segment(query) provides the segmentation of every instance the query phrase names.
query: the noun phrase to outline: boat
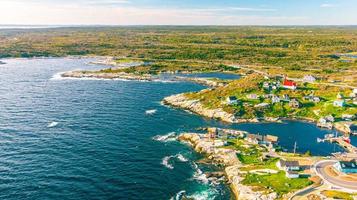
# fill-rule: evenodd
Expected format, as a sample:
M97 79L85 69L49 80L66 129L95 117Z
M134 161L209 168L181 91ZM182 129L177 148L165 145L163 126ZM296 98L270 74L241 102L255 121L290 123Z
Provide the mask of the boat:
M324 142L324 140L320 138L317 138L317 143Z
M351 139L347 136L343 137L342 136L342 140L347 143L350 144L351 143Z
M7 64L5 62L1 61L0 60L0 65L2 65Z

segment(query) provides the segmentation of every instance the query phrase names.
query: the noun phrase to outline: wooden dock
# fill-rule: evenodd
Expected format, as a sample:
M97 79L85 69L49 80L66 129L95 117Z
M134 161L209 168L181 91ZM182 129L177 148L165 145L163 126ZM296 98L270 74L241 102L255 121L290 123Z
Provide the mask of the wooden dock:
M357 153L357 147L356 147L353 145L347 142L341 137L331 137L333 138L328 138L324 140L326 141L330 141L328 142L334 143L334 142L338 144L342 147L349 153Z

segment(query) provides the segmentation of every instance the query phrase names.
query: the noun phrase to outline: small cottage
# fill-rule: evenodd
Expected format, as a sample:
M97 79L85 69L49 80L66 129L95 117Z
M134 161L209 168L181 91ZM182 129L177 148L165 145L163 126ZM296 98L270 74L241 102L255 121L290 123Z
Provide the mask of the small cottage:
M293 108L300 108L301 107L301 103L296 99L292 99L289 103L289 106Z
M353 160L349 162L345 161L341 161L337 162L334 166L337 170L343 173L350 174L357 174L357 164L356 160Z
M300 177L298 176L300 176L298 172L294 171L286 171L286 177L291 179L298 178Z
M281 100L287 102L291 101L290 100L290 99L289 95L285 94L283 96L282 94Z
M294 90L298 89L297 88L297 83L296 83L293 81L285 79L283 82L283 88Z
M270 104L268 103L261 103L254 106L256 108L266 108L270 106Z
M337 107L344 107L345 105L345 101L343 100L335 100L333 103L334 106Z
M277 166L280 170L289 171L299 171L300 169L299 162L297 161L288 161L281 159L277 162Z
M248 99L255 100L259 99L259 96L256 94L248 94L247 97Z
M310 75L307 75L303 77L303 81L305 82L312 83L316 81L316 78L314 76Z
M271 101L272 99L272 103L279 103L280 102L280 98L279 97L274 95L274 97L273 95Z
M238 100L237 97L233 96L228 96L230 97L227 97L226 101L228 105L234 105L238 104Z

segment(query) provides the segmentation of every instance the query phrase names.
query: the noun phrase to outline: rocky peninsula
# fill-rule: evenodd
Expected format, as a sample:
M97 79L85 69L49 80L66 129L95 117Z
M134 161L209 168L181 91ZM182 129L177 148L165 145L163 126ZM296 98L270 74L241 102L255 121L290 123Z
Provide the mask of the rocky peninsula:
M203 135L195 133L182 133L178 138L179 141L183 141L188 143L198 152L204 154L215 163L224 165L225 169L225 173L237 200L249 200L253 199L260 200L272 200L277 198L277 194L273 192L269 193L258 191L254 191L253 187L242 184L243 176L241 176L247 173L240 170L243 165L238 159L236 154L239 153L234 150L225 148L218 147L217 144L223 142L220 140L211 140Z
M124 72L108 73L97 71L71 71L61 74L62 77L69 78L89 78L108 79L120 79L131 80L148 81L152 81L157 80L159 79L152 76L153 75L145 74L139 75L126 73Z

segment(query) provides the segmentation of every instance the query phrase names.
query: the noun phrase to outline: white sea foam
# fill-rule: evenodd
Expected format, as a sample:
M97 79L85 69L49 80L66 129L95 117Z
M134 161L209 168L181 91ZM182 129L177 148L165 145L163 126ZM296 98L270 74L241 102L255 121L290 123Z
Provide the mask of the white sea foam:
M153 110L147 110L146 109L145 114L150 115L152 115L156 113L158 111L155 109L151 109Z
M209 189L201 191L196 192L193 194L186 197L189 199L202 200L206 200L215 199L219 193L218 192L217 190L213 188L209 188Z
M172 163L171 162L170 163L171 159L175 158L179 161L182 162L186 162L189 160L183 156L183 155L179 153L179 154L168 156L167 156L162 159L162 163L160 163L169 169L174 169L174 167Z
M153 137L153 141L154 140L162 142L166 142L175 141L176 139L176 134L175 132L171 132L165 135L158 135Z
M173 165L169 163L171 158L173 158L173 156L167 156L165 157L164 157L162 161L162 165L163 165L169 169L174 169L174 166Z
M174 197L170 198L170 200L181 200L183 196L186 192L185 190L181 190L183 191L179 191Z
M182 162L186 162L189 160L186 158L181 154L177 154L177 158Z
M195 170L194 174L193 175L193 179L194 179L202 183L207 184L209 183L209 181L207 177L202 171L203 170L200 170L197 164L193 162L193 166Z
M49 123L47 127L50 128L56 127L58 124L58 122L52 122L50 123Z

